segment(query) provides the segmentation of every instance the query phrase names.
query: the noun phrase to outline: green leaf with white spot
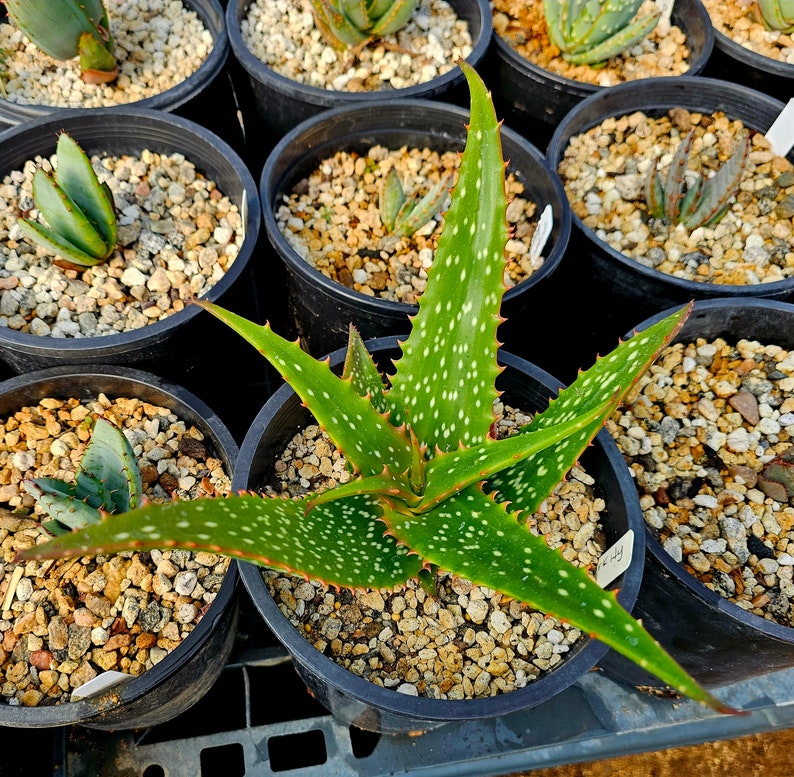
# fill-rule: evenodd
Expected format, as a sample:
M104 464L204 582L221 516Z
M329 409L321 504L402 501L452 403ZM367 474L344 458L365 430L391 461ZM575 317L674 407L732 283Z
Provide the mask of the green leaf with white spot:
M264 355L290 385L314 415L317 421L354 467L365 476L380 473L384 467L400 472L409 469L411 461L411 444L408 437L389 423L387 417L377 412L367 397L360 396L350 381L341 378L332 372L327 362L318 361L302 350L297 342L291 342L274 333L269 324L260 326L205 300L194 301L228 325Z
M224 554L263 566L306 575L329 584L347 588L391 588L418 574L423 561L385 533L385 527L378 519L381 511L376 499L366 496L355 496L326 505L306 517L308 498L291 499L244 494L218 498L150 504L132 512L106 516L101 523L88 526L82 531L60 536L24 555L55 558L76 555L115 553L127 549L141 551L161 548L178 548Z
M402 345L403 355L397 363L389 399L397 420L410 424L417 436L429 449L454 450L461 443L469 446L483 442L493 422L492 402L496 399L495 379L498 373L496 329L502 320L499 313L504 288L505 248L507 236L504 170L498 122L485 84L468 64L461 62L471 93L470 124L457 182L424 292L409 337Z
M618 602L614 592L605 592L580 568L575 567L564 559L559 551L550 549L543 538L536 535L474 485L450 498L431 512L418 517L386 509L383 520L394 535L420 553L427 562L560 618L600 640L653 673L679 692L710 706L727 711L726 706L702 689Z
M380 413L384 414L388 412L388 405L385 394L385 388L382 377L356 328L351 325L349 332L347 351L342 373L343 378L350 380L354 391L360 396L369 397L372 404Z
M608 401L622 401L662 350L674 338L693 307L689 304L668 317L621 343L608 355L600 359L587 371L581 372L573 384L561 390L544 411L537 414L519 434L529 434L541 429L553 429L559 424L573 417L578 417L602 403L603 408L587 426L573 432L555 446L538 451L517 466L501 472L488 481L488 489L497 491L500 499L511 503L513 508L529 514L534 513L578 459L583 451L602 427L611 413L607 406Z

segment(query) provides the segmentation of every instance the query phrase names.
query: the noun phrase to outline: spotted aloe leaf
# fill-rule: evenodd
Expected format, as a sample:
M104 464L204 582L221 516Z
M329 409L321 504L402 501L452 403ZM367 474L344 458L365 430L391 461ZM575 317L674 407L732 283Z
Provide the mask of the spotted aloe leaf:
M118 65L113 55L114 43L110 33L108 15L102 0L4 0L10 20L41 50L55 59L66 60L79 56L84 80L93 83L102 83L114 80L118 74Z
M384 519L392 532L420 553L427 561L444 569L454 568L457 574L563 619L601 640L691 698L724 712L734 712L698 685L618 602L614 591L605 592L583 570L568 563L558 551L550 549L543 538L534 535L512 515L475 486L470 486L444 502L431 512L418 516L396 511L387 511Z
M579 375L574 383L560 391L556 399L551 401L548 408L534 416L531 423L524 427L520 434L533 434L539 430L554 429L561 423L574 416L584 418L589 409L592 414L591 422L579 430L572 430L571 434L553 448L542 449L532 454L522 466L505 469L488 481L488 488L497 492L500 500L510 501L512 508L528 515L534 513L546 497L563 477L610 415L609 402L620 402L633 388L639 378L681 327L691 311L691 305L681 309L668 318L646 329L628 340Z
M721 710L725 707L695 684L617 603L519 522L519 516L506 510L501 491L485 496L479 481L494 483L505 470L504 490L521 488L516 472L523 457L527 483L538 469L532 498L546 496L554 485L544 467L564 475L620 395L680 324L685 312L670 317L650 335L619 345L620 356L604 358L598 368L556 401L526 433L500 441L490 439L496 390L499 310L503 289L506 196L498 124L484 84L467 64L462 65L471 93L470 126L459 176L427 286L389 388L382 388L370 361L355 338L343 377L271 331L208 303L199 303L250 341L277 367L359 473L329 501L312 493L299 500L242 495L142 507L24 552L24 558L141 548L172 547L219 552L348 587L391 587L413 575L425 581L436 567L467 577L554 613L609 643L680 691ZM534 459L546 445L551 459Z
M655 27L661 15L658 10L638 17L638 12L645 0L543 0L544 15L550 40L560 51L563 58L575 64L597 65L622 52L644 39Z

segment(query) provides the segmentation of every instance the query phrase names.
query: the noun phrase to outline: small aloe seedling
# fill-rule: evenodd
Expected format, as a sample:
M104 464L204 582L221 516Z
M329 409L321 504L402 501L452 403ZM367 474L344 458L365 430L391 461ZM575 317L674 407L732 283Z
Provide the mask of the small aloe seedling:
M784 451L766 464L759 474L758 479L758 487L768 496L784 504L794 499L794 446Z
M437 567L567 620L653 672L678 691L723 711L729 710L697 684L620 604L614 591L604 591L585 571L570 564L525 523L576 461L618 403L683 323L688 306L626 341L580 376L516 435L498 441L493 436L499 326L507 236L505 182L499 127L486 87L468 64L461 63L472 93L467 143L428 283L387 389L362 341L353 334L342 376L274 332L205 301L196 302L240 333L278 368L354 469L349 483L297 499L243 493L223 498L149 505L25 551L24 558L174 547L211 550L348 589L392 589Z
M395 169L391 168L381 188L379 200L379 209L381 221L387 233L402 236L411 236L437 215L445 199L452 176L448 175L439 181L420 199L415 195L411 200L407 199L399 176Z
M794 31L794 0L756 0L755 5L755 9L762 22L768 29L781 31L787 33Z
M746 167L750 146L749 136L745 134L739 141L731 156L712 177L704 180L702 173L698 175L691 187L686 187L685 174L689 164L695 132L690 130L677 147L663 183L655 158L651 165L645 187L645 197L649 213L656 218L663 218L674 224L681 224L689 229L716 224L727 212L732 197L737 193Z
M33 201L49 226L27 219L20 219L18 223L26 239L61 258L56 263L71 267L85 267L98 264L108 259L116 247L117 229L116 212L112 193L107 183L99 181L88 157L73 138L66 133L60 133L56 149L56 169L54 175L40 168L35 171L33 181Z
M108 16L102 0L2 0L6 5L10 19L41 51L58 60L67 60L78 56L83 80L88 83L106 83L114 80L118 75L118 65L113 53L114 43L110 34Z
M330 45L340 51L362 47L371 41L396 32L407 24L418 5L418 0L311 0L316 24Z
M83 454L73 482L68 482L54 478L39 478L23 481L22 487L35 498L38 505L53 519L44 524L44 528L56 535L83 528L88 525L101 523L103 513L120 513L127 512L141 505L143 497L141 474L131 446L123 432L106 419L99 417L95 422L91 439Z
M655 27L661 15L658 10L646 15L638 16L638 11L644 0L543 0L543 9L549 36L553 44L560 49L561 57L574 64L598 65L626 50L645 38Z

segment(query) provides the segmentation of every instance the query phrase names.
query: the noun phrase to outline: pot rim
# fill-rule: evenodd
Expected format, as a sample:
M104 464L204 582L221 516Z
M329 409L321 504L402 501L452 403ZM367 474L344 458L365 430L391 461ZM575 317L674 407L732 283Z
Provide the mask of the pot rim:
M794 80L794 64L785 62L759 53L740 44L721 31L714 28L715 46L732 58L741 63L766 72L769 74Z
M494 30L492 34L493 47L497 56L509 64L525 77L550 82L554 88L570 93L582 98L594 93L613 88L585 82L563 76L543 68L518 53ZM696 75L704 70L715 44L714 30L707 11L700 0L682 0L689 3L695 14L694 20L696 25L705 37L704 45L699 49L687 72L679 76L662 76L677 78ZM673 16L680 16L681 0L673 6ZM689 37L688 30L684 29L685 34Z
M726 616L756 630L789 643L794 643L794 627L789 627L746 611L733 602L709 588L693 575L689 573L665 551L662 545L644 521L645 527L645 540L647 549L652 557L662 566L667 573L682 583L693 596L722 612ZM744 299L740 301L725 297L705 300L694 300L693 316L700 312L707 313L714 310L726 310L739 315L745 310L771 310L786 316L794 323L794 304L775 300L757 299ZM681 307L677 306L649 317L637 325L633 331L625 335L623 339L633 336L636 332L640 332ZM693 337L687 333L687 322L671 342L676 343L685 341ZM742 336L756 339L752 331ZM794 340L792 346L785 349L794 351Z
M754 111L761 108L778 116L785 104L772 97L749 87L722 80L697 76L679 76L638 80L618 85L586 97L568 113L556 128L547 148L546 156L553 169L558 168L571 135L584 133L607 118L639 111L650 113L665 111L678 106L702 112L722 110L727 112L720 102L721 97L709 98L716 93L723 92L744 100ZM762 296L781 296L794 290L794 277L768 283L739 285L707 283L680 278L643 265L615 249L597 237L594 230L584 224L581 218L572 212L572 220L578 231L610 258L630 272L679 291L693 298L733 295L737 298L750 298ZM763 121L742 120L745 125L753 130L765 132L771 124L763 127ZM578 126L580 115L592 109L597 112L597 117ZM618 110L606 109L601 103L609 104L614 100L626 105ZM794 149L786 157L794 163ZM677 93L675 100L671 93L674 89ZM704 107L706 101L713 107Z
M129 106L167 111L175 110L190 100L221 72L227 60L230 48L226 28L224 12L219 0L180 0L187 6L198 14L213 39L213 46L207 57L194 73L169 89L146 98L123 105L100 108L69 108L39 104L22 104L0 97L0 125L4 122L14 125L49 116L64 116L67 112L76 111L93 112L101 110L118 110Z
M213 302L223 295L241 275L251 259L259 236L261 211L257 186L248 168L240 156L222 139L196 122L174 114L149 108L123 106L118 108L98 108L89 113L81 109L40 117L0 132L0 145L5 146L19 140L27 142L35 135L33 142L40 148L44 143L43 137L50 134L53 154L58 131L84 125L83 130L93 141L101 143L101 136L112 137L115 131L129 136L132 126L142 135L133 142L157 152L160 137L164 146L173 145L176 151L179 136L190 136L201 150L189 159L201 170L203 160L214 158L227 167L239 181L240 191L226 194L238 204L242 215L245 200L245 230L244 239L237 256L228 269L203 298ZM100 360L137 346L157 343L202 312L198 306L186 305L183 309L165 318L134 330L98 336L74 338L56 338L15 331L5 327L0 328L0 343L28 354L45 357L53 353L75 355ZM31 154L47 153L32 149ZM10 171L0 170L0 176ZM111 129L103 129L108 123Z
M422 115L429 113L461 120L461 138L449 137L450 148L463 148L465 141L465 127L470 110L446 102L416 99L403 99L398 102L381 99L368 106L344 106L324 111L305 120L281 138L268 156L259 179L260 199L265 227L270 243L289 268L312 284L324 288L331 294L363 308L373 307L397 315L415 315L419 304L372 297L347 287L329 278L302 259L281 233L276 222L274 204L283 195L282 182L302 160L298 160L277 182L275 170L285 152L291 149L305 149L302 159L315 157L318 150L343 150L361 138L376 138L377 134L390 132L394 127L390 124L362 130L358 133L320 146L314 145L311 135L319 128L334 124L339 118L354 121L356 117L381 117L397 108L410 118L410 124L395 128L429 137L445 137L447 133L428 130L422 125ZM530 276L505 291L503 301L508 303L550 275L560 265L570 238L572 216L568 200L561 182L540 150L517 132L502 124L500 130L502 140L527 156L536 169L529 172L543 174L553 189L557 200L554 217L558 233L556 241L547 243L551 248L541 267ZM521 168L511 166L507 158L508 171L522 172Z
M283 94L293 95L305 101L324 108L332 107L341 102L372 107L373 103L384 98L384 92L348 92L322 88L292 80L278 73L255 56L243 40L240 23L246 10L253 0L229 0L226 10L226 29L232 53L243 68L252 78ZM464 81L464 76L460 68L453 68L429 81L395 90L388 94L401 100L405 98L417 98L442 91ZM487 0L474 0L478 13L476 18L480 26L479 32L473 41L472 50L466 60L474 67L483 59L489 46L492 28L490 8ZM456 0L447 0L455 8Z
M263 581L260 568L248 562L241 562L240 567L242 581L261 616L298 664L348 696L368 706L377 707L398 716L438 722L496 717L540 704L564 690L597 664L611 648L597 640L585 636L560 664L523 688L486 698L448 700L409 696L376 685L344 668L312 646L282 614ZM633 483L616 445L605 429L596 436L596 442L609 464L625 502L628 526L635 529L631 565L620 580L618 597L623 606L631 610L639 592L644 562L645 547L641 527L642 517ZM241 446L240 459L242 466L237 469L233 488L237 490L247 488L248 467L253 460L263 433L282 405L295 394L285 383L275 392L256 416ZM500 362L523 372L554 394L563 384L548 373L525 360L505 352L499 352ZM372 351L399 347L400 337L383 337L366 341L368 349ZM344 348L330 354L331 363L339 365L344 357ZM618 587L615 582L608 587Z
M215 412L198 397L183 387L149 372L117 365L87 364L58 366L15 376L0 382L0 412L4 415L19 407L19 402L35 401L53 394L64 397L74 395L67 387L60 389L55 388L67 381L76 381L85 385L89 394L112 390L107 386L119 384L119 391L141 392L155 401L165 403L183 418L203 428L231 476L237 463L238 447L232 435ZM123 717L125 706L143 697L192 659L209 638L217 622L233 603L239 577L239 563L230 557L228 569L217 595L197 626L179 645L152 668L96 697L45 707L19 707L0 703L0 725L43 727L80 723L91 726L95 718L99 726L104 716ZM115 728L125 728L122 719Z

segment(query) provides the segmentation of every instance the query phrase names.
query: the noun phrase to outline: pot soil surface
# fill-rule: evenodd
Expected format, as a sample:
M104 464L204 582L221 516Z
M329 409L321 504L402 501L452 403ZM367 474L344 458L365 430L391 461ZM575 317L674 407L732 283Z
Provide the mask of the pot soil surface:
M558 167L572 210L597 237L617 251L643 265L679 278L714 284L749 285L777 282L794 275L794 169L787 159L774 155L763 133L748 128L720 112L703 114L676 108L657 118L641 112L610 118L570 140ZM751 148L739 191L724 217L713 225L690 230L650 216L645 200L645 186L653 159L657 159L663 181L675 149L691 128L695 133L687 179L689 184L699 169L707 178L728 159L743 133L750 133Z
M728 37L738 44L760 55L789 64L794 64L794 40L791 35L778 30L768 30L761 21L753 0L739 0L727 3L720 0L702 0L715 29Z
M11 102L67 108L93 108L126 104L154 96L174 87L196 72L213 48L213 38L196 12L188 8L179 0L117 0L108 6L110 31L115 43L114 54L119 62L120 72L118 79L111 84L87 85L82 81L77 58L66 61L56 60L40 51L13 24L0 24L0 50L5 54L0 71L0 95Z
M72 478L90 436L89 419L101 414L126 431L141 468L146 496L153 501L196 498L201 495L229 492L230 480L220 460L205 445L200 430L181 421L172 411L137 400L100 395L90 400L44 399L35 406L25 407L0 421L0 638L0 694L8 703L28 706L47 705L69 701L73 690L108 669L136 676L158 663L190 634L218 592L229 561L220 555L170 550L14 563L15 553L47 539L39 521L47 519L19 483L33 477Z
M38 164L52 170L54 160L35 159L2 179L0 192L0 326L40 336L63 337L93 337L138 329L183 309L187 299L205 294L224 274L238 254L244 238L244 225L238 207L181 154L166 155L145 151L139 156L94 156L91 161L101 181L105 179L112 190L118 213L118 249L106 263L82 270L61 269L45 251L25 241L17 224L20 215L35 219L38 213L32 199L32 178Z
M655 28L643 41L598 67L571 64L562 58L560 50L549 39L541 0L495 0L492 4L494 31L520 55L544 70L572 80L603 87L642 78L682 75L689 70L690 53L684 32L667 19L661 19ZM646 0L638 14L644 14L656 8L653 0Z
M415 580L395 591L337 592L321 583L266 570L261 574L284 615L312 645L350 671L377 684L410 695L450 699L486 697L520 688L554 668L584 635L579 630L462 578L440 573L433 598ZM579 566L595 566L606 546L600 523L605 501L594 493L593 478L576 466L567 481L563 482L532 519L530 529L545 536L549 546L560 547L565 558ZM317 426L310 426L296 435L275 465L277 482L271 492L293 497L335 486L350 479L346 461ZM506 435L531 418L496 402L500 435Z
M425 288L437 241L443 227L443 215L439 215L411 236L400 237L386 232L379 216L379 193L391 169L396 169L409 201L415 194L419 199L442 178L449 176L449 185L453 185L461 155L454 151L442 153L426 149L404 147L394 151L375 145L364 154L340 152L325 160L305 179L301 180L277 207L276 218L279 229L292 247L307 263L341 285L367 295L398 302L415 303ZM507 218L513 233L506 247L506 285L511 287L526 279L542 265L544 257L529 250L537 225L536 204L523 197L524 187L512 172L506 178L508 205ZM440 212L446 209L448 198Z
M459 19L453 8L444 0L420 0L417 9L408 24L396 33L377 40L356 53L338 51L329 45L316 26L310 0L253 0L241 22L242 37L249 50L276 73L294 81L322 89L355 92L399 89L427 82L452 69L458 59L467 57L472 52L472 38L465 20Z
M794 508L778 484L775 489L763 479L768 463L791 448L794 431L794 354L775 345L746 340L732 342L699 340L671 345L640 380L633 398L606 425L630 466L639 491L645 520L671 557L709 588L750 612L789 627L794 625Z

